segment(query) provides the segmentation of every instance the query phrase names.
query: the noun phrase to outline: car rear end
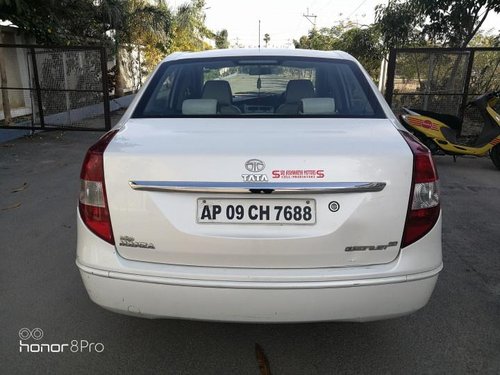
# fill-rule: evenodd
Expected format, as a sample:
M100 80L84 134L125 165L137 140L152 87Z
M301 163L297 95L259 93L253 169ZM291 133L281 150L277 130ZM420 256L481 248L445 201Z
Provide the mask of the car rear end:
M441 225L437 174L428 150L393 123L378 95L351 60L348 64L360 85L345 83L342 96L352 89L351 103L321 87L319 80L340 79L328 64L345 60L278 56L241 56L239 65L226 59L204 59L201 66L188 64L192 61L179 61L192 69L191 78L200 73L212 78L214 68L237 91L255 78L258 93L247 90L233 96L235 102L223 104L237 108L219 112L222 99L217 100L215 114L206 114L214 99L185 97L182 104L158 92L168 83L170 93L186 89L172 77L151 81L119 127L104 136L87 153L81 172L82 187L79 206L77 263L90 298L105 308L122 313L141 316L253 322L291 322L333 320L362 321L395 317L416 311L427 303L441 269ZM312 73L314 98L301 98L295 115L269 114L269 107L278 112L277 93L289 75ZM155 94L171 106L171 112L159 114L151 102Z

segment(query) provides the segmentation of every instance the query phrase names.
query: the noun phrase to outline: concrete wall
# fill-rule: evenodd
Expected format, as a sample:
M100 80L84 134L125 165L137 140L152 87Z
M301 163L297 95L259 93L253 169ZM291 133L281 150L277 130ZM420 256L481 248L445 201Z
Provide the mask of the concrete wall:
M29 87L28 56L26 49L0 48L0 53L2 53L7 75L7 83L8 87ZM13 117L31 113L31 95L29 90L8 90L11 109ZM0 26L0 40L5 44L29 44L31 40L19 34L16 28ZM2 94L0 89L0 119L4 119L2 100Z

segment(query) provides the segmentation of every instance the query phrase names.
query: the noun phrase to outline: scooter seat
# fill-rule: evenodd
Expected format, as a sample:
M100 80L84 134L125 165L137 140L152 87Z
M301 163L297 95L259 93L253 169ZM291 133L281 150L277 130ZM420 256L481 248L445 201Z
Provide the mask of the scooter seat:
M456 130L459 133L462 126L462 121L457 117L452 115L439 113L417 109L410 108L408 109L412 111L420 114L421 115L429 117L439 121L443 123L451 128Z

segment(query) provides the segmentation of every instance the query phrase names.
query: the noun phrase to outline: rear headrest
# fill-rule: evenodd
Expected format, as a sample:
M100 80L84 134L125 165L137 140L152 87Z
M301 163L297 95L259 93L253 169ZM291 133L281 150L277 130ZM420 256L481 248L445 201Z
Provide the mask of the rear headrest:
M217 112L217 99L185 99L182 104L182 114L187 115L215 115Z
M333 98L308 98L301 100L302 114L335 114L335 102Z
M313 83L309 80L303 79L305 80L290 80L287 85L285 103L295 103L299 102L302 98L311 98L315 96Z
M222 80L208 80L203 87L202 96L203 99L216 99L220 105L224 106L232 104L232 95L231 88L228 81Z

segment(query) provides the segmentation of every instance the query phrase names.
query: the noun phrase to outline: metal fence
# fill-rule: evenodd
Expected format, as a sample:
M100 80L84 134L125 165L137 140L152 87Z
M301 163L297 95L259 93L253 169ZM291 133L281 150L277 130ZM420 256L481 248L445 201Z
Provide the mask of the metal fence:
M500 89L500 48L467 48L463 49L441 48L405 48L390 50L387 72L387 79L385 89L385 98L396 114L400 113L401 107L413 108L449 114L459 117L464 122L463 135L473 135L479 131L482 125L482 120L479 113L475 109L467 107L467 103L474 98L487 92Z
M83 46L61 47L46 47L35 45L14 45L0 44L0 128L9 129L33 129L106 130L111 128L107 69L107 55L104 47L87 47Z

